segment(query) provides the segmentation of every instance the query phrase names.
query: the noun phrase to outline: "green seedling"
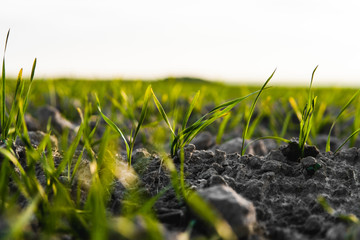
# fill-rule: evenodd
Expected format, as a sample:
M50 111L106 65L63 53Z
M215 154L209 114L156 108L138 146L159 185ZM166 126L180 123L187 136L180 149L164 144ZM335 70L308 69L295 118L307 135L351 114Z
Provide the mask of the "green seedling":
M170 130L173 136L173 140L171 146L171 155L174 156L177 154L178 150L185 146L187 144L200 132L208 126L218 119L226 116L234 107L247 98L256 93L261 93L265 89L266 85L270 80L275 72L275 70L265 83L260 90L251 93L244 97L238 98L227 102L216 107L196 121L196 122L175 134L173 127L172 127L165 111L160 102L152 90L153 99L157 108ZM190 105L186 115L186 122L190 115L196 102L197 98L196 96ZM256 102L260 95L258 94L253 104L254 109ZM246 128L249 126L249 120L247 121ZM247 129L245 129L245 134L246 136Z
M10 32L10 28L7 33L4 50L3 56L2 67L2 81L1 85L2 87L0 104L1 112L1 123L2 137L4 140L4 135L3 130L5 123L6 106L5 95L5 85L6 87L5 80L5 58L7 46L9 36Z
M7 140L11 132L20 131L21 125L21 120L24 116L20 114L24 114L28 105L28 100L30 93L34 77L37 59L35 58L32 68L30 79L30 83L27 90L26 95L24 89L25 83L22 77L23 69L20 69L17 79L14 97L10 110L9 114L7 116L6 108L5 87L6 89L5 59L5 55L9 36L10 30L9 30L6 38L4 52L2 67L2 73L1 84L2 88L0 100L1 118L1 140ZM19 101L23 101L22 108L20 112L19 105ZM11 131L11 127L13 127L16 129Z
M130 166L131 164L131 159L134 146L136 138L141 127L145 119L148 107L148 103L151 92L152 90L150 85L145 92L144 100L143 104L139 121L137 126L135 130L131 136L129 142L126 138L122 131L117 127L115 123L108 118L103 112L101 108L99 99L97 95L96 94L97 106L98 110L103 118L107 124L121 136L125 144L126 148L128 165Z
M299 143L299 147L302 156L304 155L304 151L305 145L308 140L309 136L312 126L312 119L316 103L316 101L317 97L314 97L314 95L312 91L312 85L315 72L317 70L318 66L316 66L316 67L313 71L309 88L309 90L307 102L303 110L303 112L301 116L300 126Z

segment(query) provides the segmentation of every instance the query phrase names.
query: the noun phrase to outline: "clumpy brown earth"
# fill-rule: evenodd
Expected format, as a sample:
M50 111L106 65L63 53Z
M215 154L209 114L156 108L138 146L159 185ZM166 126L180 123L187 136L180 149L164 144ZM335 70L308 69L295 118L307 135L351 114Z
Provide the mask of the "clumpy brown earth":
M360 228L344 220L338 216L349 214L360 216L360 199L359 189L360 167L360 148L345 148L337 153L319 151L316 147L306 146L303 157L298 150L296 141L278 147L273 140L263 140L253 143L243 157L239 153L242 142L240 138L234 138L218 146L214 144L213 139L210 133L204 132L185 147L185 179L187 186L196 191L213 206L232 227L242 229L237 235L240 239L346 239L351 235L358 240L360 236ZM154 205L154 209L165 230L164 239L177 239L177 234L186 230L189 225L193 226L191 238L202 236L210 237L212 230L199 220L191 211L182 200L176 197L174 190L170 187ZM155 152L142 148L136 148L133 154L133 167L141 179L140 187L146 196L155 196L171 184L169 173L164 166L163 159ZM126 189L123 182L116 180L113 185L113 189L108 206L109 211L115 216L121 214L122 208L122 201L126 196ZM318 201L319 196L323 196L335 211L332 215L325 211ZM24 148L20 141L16 141L14 147L15 152L20 160L24 158ZM39 132L29 132L32 143L36 146L45 134ZM90 162L84 157L78 172L86 174ZM58 152L54 152L55 160L58 164L62 157ZM118 157L118 164L127 165L120 153ZM179 171L180 161L176 156L173 161ZM45 181L42 171L38 169L38 179ZM229 194L225 199L215 194ZM59 131L61 131L61 120L58 120ZM51 140L56 145L56 139ZM24 159L21 163L25 165Z

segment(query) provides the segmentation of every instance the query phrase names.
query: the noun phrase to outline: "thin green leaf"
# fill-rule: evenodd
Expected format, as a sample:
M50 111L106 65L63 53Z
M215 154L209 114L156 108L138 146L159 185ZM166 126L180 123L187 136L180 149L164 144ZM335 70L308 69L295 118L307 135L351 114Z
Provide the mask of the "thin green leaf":
M347 138L346 139L335 151L334 154L335 154L349 141L352 137L360 132L360 128L355 131Z
M151 88L151 90L154 102L157 108L164 120L168 126L170 130L174 137L176 136L176 135L172 127L166 114L164 109L163 108L161 104L157 98L155 94Z
M28 105L28 101L30 94L33 82L36 66L37 62L37 58L35 58L32 66L31 74L30 78L30 82L27 93L24 99L24 107L23 111L25 114Z
M23 69L21 68L18 75L15 91L14 98L9 115L4 127L4 136L5 140L8 136L10 127L14 123L16 123L15 119L16 115L17 112L18 114L19 106L19 102L21 98L21 90L23 87L23 81L22 77Z
M130 147L127 140L125 136L119 128L107 117L103 113L100 106L100 102L96 94L97 106L98 110L100 113L102 117L109 126L119 134L122 138L124 142L126 147L127 155L128 159L132 156L129 156L130 152Z
M73 169L70 181L70 184L72 184L77 172L79 166L84 152L85 148L83 148L79 156L78 157L78 158Z
M337 116L335 120L332 124L329 132L326 144L326 152L330 151L330 141L331 133L335 124L339 118L342 114L355 99L359 94L360 92L360 88L350 99L342 108L338 115Z
M4 50L3 56L2 69L2 88L0 104L1 112L1 122L0 122L2 130L2 138L5 139L4 135L4 131L3 131L5 123L5 119L6 110L5 112L6 107L5 94L5 86L6 88L5 79L5 57L7 46L9 36L10 32L10 28L7 33Z
M0 148L0 154L1 154L11 161L19 170L20 174L25 177L26 177L26 173L22 166L18 160L10 151L3 148Z
M143 104L139 121L136 129L134 133L132 141L135 142L136 137L145 119L148 107L149 97L150 99L152 88L151 90L151 86L152 85L148 86L147 90L146 90Z
M225 131L226 126L231 116L231 112L225 116L222 121L219 127L218 133L216 139L216 144L220 144L222 139L222 137Z
M79 144L81 137L82 137L85 125L84 122L82 122L75 137L75 138L71 144L68 149L65 153L64 157L56 170L55 175L57 177L63 172L67 164L69 164L72 160L77 147Z
M199 98L200 94L200 90L198 91L197 92L192 100L190 105L187 111L183 120L182 127L182 129L185 129L189 118L190 118L190 116Z
M23 233L24 228L29 224L32 218L36 211L41 199L39 194L32 201L30 205L27 206L25 210L21 213L13 223L11 223L11 227L10 231L8 235L5 239L19 239Z
M243 131L242 138L241 155L245 154L244 153L244 144L247 137L248 130L251 118L255 109L256 104L261 94L265 88L268 83L271 79L275 73L276 72L276 68L273 72L263 85L259 91L255 99L252 104L252 105L250 109L249 116L245 125L245 127Z

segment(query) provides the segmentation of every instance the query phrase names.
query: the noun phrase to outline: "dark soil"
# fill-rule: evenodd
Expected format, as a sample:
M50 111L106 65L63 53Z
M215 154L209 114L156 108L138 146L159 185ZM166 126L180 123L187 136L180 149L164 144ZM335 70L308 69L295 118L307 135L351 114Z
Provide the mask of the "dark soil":
M345 149L336 154L330 153L321 153L314 147L307 147L304 158L299 157L294 146L296 142L271 151L264 156L248 155L241 156L237 153L228 154L220 150L196 150L194 145L187 146L186 151L185 169L186 181L191 188L198 190L220 184L227 185L254 204L256 209L257 229L250 238L281 239L345 239L346 229L351 225L324 211L323 207L317 201L318 196L323 196L338 214L353 214L360 217L359 198L360 150L356 148ZM159 213L159 218L169 229L186 227L189 219L188 210L177 201L173 192L169 192L155 205ZM155 154L142 176L145 186L151 194L156 194L158 190L169 184L169 178L164 174L159 172L161 161ZM200 233L202 229L197 229Z

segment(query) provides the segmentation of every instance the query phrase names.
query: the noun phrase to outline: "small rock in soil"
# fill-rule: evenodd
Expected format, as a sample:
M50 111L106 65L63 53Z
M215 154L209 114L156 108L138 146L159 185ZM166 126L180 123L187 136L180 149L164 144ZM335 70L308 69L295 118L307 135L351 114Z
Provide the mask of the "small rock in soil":
M45 131L50 117L51 119L51 125L57 132L61 133L66 129L68 129L72 131L76 131L77 128L78 127L63 117L59 111L59 110L51 106L44 106L39 109L37 113L38 119L42 128L43 131Z
M200 133L190 142L196 146L196 149L201 150L207 150L211 148L211 147L215 145L215 140L211 133L207 131L205 131Z
M213 147L214 152L217 148L218 149L227 153L227 154L236 153L241 153L242 142L242 138L238 137L233 139L232 139L218 146ZM245 141L245 145L249 142Z
M256 223L256 216L255 209L252 203L244 198L240 195L236 193L233 189L227 186L223 185L217 185L212 187L203 189L198 191L199 195L218 211L225 220L227 221L239 238L243 238L248 236L252 234L254 226Z

